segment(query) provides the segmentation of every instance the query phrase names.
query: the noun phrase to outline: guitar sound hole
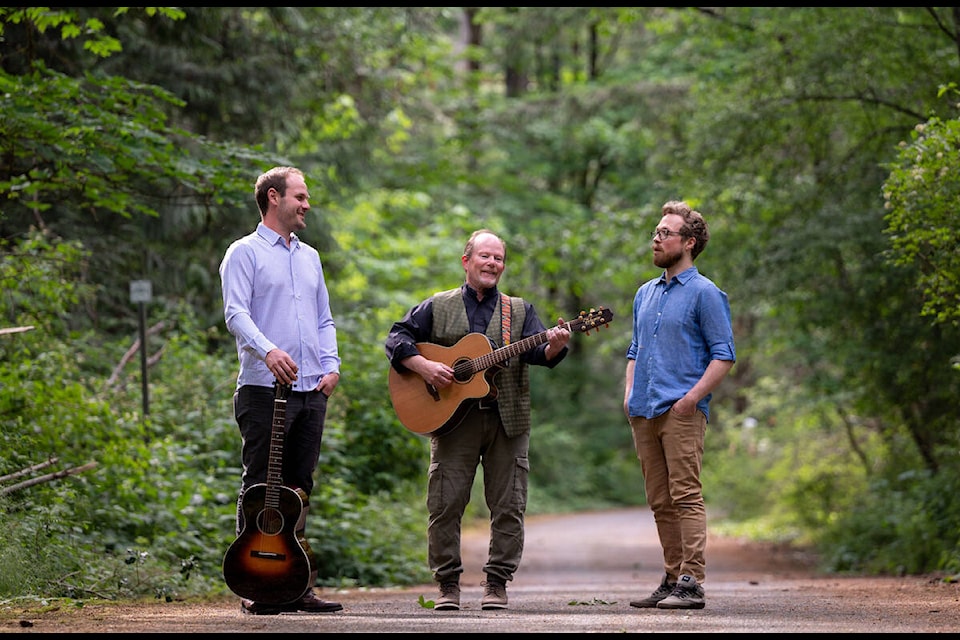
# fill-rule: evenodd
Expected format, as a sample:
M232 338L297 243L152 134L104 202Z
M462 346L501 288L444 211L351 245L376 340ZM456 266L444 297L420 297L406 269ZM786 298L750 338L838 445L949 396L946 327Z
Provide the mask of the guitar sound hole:
M258 530L267 535L277 535L283 530L284 524L284 518L282 513L278 510L269 508L261 511L258 515Z
M463 383L470 381L475 372L468 359L456 362L453 366L454 372L454 378L456 382Z

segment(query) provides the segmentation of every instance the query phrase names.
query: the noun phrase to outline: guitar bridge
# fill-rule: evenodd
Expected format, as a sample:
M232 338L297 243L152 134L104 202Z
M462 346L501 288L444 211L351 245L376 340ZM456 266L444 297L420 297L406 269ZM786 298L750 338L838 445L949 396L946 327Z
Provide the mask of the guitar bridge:
M255 550L251 550L250 555L251 557L259 559L286 561L286 554L266 551Z

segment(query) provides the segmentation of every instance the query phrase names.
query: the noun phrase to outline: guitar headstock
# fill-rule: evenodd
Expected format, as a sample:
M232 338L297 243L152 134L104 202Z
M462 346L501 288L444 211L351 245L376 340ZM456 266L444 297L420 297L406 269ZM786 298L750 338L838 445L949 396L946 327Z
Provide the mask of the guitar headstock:
M613 311L600 306L598 310L591 308L589 312L585 311L581 311L577 319L571 323L571 327L588 334L591 330L600 328L608 325L613 318Z
M275 396L275 401L279 400L283 401L288 399L289 394L292 390L292 384L281 383L279 380L275 380L274 384Z

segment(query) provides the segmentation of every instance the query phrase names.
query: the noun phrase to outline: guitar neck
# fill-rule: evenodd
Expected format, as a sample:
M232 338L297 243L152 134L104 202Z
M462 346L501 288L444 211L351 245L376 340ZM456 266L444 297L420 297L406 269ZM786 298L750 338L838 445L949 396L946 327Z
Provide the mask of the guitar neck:
M286 400L280 399L275 399L274 413L267 473L267 485L272 487L282 485L282 457L285 435L285 412Z
M548 341L548 331L544 331L534 335L504 346L469 361L475 372L481 371L501 363L511 358L524 353ZM584 323L581 317L560 326L572 331Z
M264 501L267 507L278 508L280 499L280 488L283 483L282 477L283 453L285 434L285 412L290 386L277 383L275 387L275 396L270 448L268 459L266 485L266 495Z

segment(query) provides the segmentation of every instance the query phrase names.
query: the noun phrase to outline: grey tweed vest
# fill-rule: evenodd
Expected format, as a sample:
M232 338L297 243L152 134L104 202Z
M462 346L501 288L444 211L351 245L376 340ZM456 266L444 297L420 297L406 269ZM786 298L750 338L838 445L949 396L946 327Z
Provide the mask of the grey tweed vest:
M531 431L530 377L528 367L517 356L498 365L501 369L493 376L492 383L497 389L497 403L500 416L508 438ZM432 305L433 313L433 333L431 339L434 343L444 346L453 346L466 335L469 325L461 295L461 288L435 293ZM511 321L510 342L520 340L525 317L525 308L522 298L510 297ZM503 347L501 300L498 300L491 320L485 334L497 348ZM490 371L475 374L482 375Z

